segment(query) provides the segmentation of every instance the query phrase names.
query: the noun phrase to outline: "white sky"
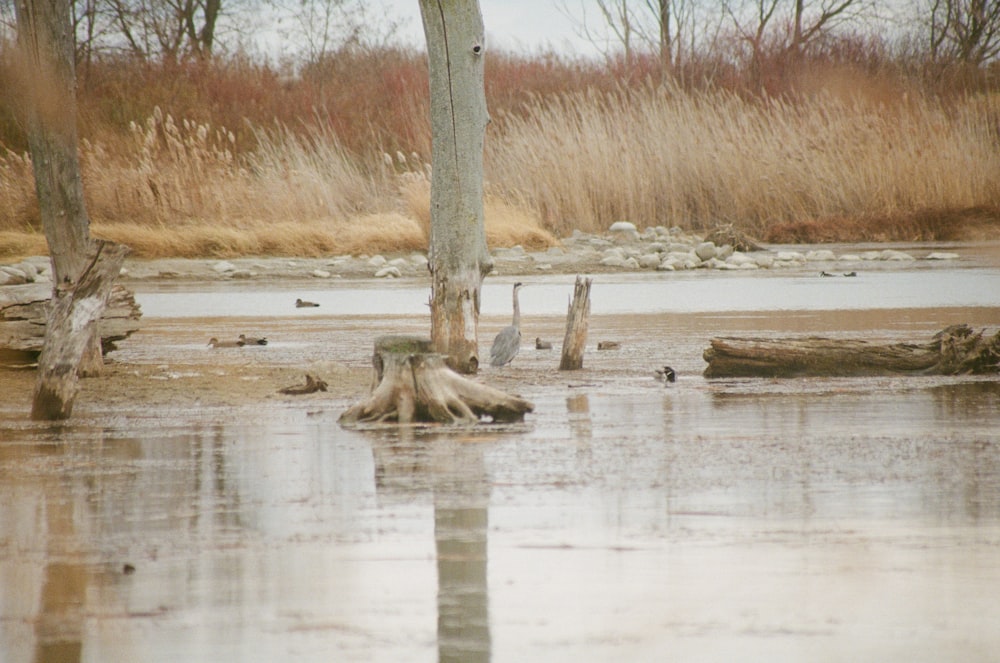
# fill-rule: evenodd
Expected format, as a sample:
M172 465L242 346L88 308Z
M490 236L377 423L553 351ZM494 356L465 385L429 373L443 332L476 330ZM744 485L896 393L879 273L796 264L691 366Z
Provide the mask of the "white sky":
M579 0L568 0L564 3L554 0L479 0L486 34L488 47L530 53L549 51L560 52L568 56L593 55L597 52L593 45L575 33L578 29L573 20L560 10L560 5L575 10L581 6ZM424 40L418 0L381 0L386 7L386 14L402 23L399 36L406 42L423 48Z

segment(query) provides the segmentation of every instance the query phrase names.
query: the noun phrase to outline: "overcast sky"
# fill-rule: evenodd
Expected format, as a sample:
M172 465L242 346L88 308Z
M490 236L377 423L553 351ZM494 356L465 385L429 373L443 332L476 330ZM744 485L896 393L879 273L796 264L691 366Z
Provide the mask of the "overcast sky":
M479 0L489 47L531 53L543 51L560 51L569 56L578 55L591 55L595 53L593 45L577 35L574 23L559 7L564 4L571 9L581 6L579 0L568 0L564 3L554 0ZM402 23L400 37L408 43L423 47L424 39L418 0L382 0L390 16L395 17Z

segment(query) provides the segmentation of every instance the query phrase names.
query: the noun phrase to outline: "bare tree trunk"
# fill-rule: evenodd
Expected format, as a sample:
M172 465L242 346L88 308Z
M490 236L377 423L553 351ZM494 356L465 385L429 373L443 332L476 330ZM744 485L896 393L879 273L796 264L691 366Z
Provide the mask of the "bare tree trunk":
M71 301L64 306L71 313L82 310L72 301L78 292L83 292L81 278L95 272L110 280L108 284L98 284L95 289L104 292L104 297L93 298L91 292L85 295L89 305L99 302L96 312L88 312L85 318L99 318L117 272L94 269L90 259L110 254L90 239L77 151L75 91L74 46L70 0L17 0L15 4L18 24L18 40L29 143L40 210L53 268L53 304L46 329L45 346L68 342L56 334L71 334L70 344L74 347L72 366L61 365L59 371L71 371L74 382L78 373L98 374L103 363L97 327L80 319L67 327L57 317L65 314L62 299L68 296ZM54 376L39 369L33 415L59 417L70 413L75 392L43 383ZM70 399L60 407L43 406L38 400L47 394L62 394Z
M478 325L482 280L493 269L486 243L483 207L483 151L486 126L489 122L484 91L484 28L477 0L419 0L429 57L432 140L431 227L429 266L432 275L431 337L436 351L447 356L447 364L463 374L478 371Z
M590 308L590 290L593 279L585 279L578 276L575 283L573 298L568 308L567 323L559 370L578 370L583 368L583 356L587 338Z
M76 283L56 288L46 329L46 340L40 357L31 415L36 420L55 420L68 418L71 414L78 389L78 369L82 357L96 336L97 324L105 307L113 284L128 250L124 245L94 240L91 260Z

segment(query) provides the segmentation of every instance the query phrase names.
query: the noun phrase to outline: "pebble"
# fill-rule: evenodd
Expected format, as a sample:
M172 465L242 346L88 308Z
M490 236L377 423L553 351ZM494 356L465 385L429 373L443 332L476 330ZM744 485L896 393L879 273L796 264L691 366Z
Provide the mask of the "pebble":
M400 278L401 274L400 270L394 266L388 266L382 268L375 272L374 276L377 278Z
M932 252L926 256L925 260L955 260L959 258L959 254L955 253L947 252Z

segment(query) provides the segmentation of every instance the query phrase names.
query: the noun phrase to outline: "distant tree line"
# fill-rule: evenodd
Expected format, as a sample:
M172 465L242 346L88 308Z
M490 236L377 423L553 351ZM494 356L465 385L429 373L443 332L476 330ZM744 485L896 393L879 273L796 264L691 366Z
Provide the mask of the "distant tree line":
M1000 2L993 0L560 0L562 12L576 24L578 31L610 59L621 58L629 65L636 57L656 55L664 72L683 66L686 61L726 45L725 52L741 52L754 68L765 56L780 53L791 58L802 57L837 36L872 37L890 41L914 55L939 63L959 63L979 68L995 62L1000 52ZM207 58L217 53L258 52L261 40L281 49L300 63L315 64L346 46L389 44L399 26L390 16L374 15L372 3L361 0L72 0L78 63L98 55L127 54L141 60L179 61L191 58ZM13 0L0 0L0 36L12 36L14 29Z

